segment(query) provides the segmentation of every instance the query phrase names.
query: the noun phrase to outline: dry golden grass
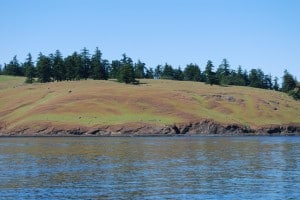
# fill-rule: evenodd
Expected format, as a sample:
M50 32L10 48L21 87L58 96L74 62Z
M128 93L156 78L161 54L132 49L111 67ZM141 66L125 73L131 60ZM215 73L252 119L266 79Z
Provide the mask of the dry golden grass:
M275 124L300 123L300 102L295 100L283 93L246 87L230 87L210 86L202 83L192 82L183 82L163 80L141 80L141 85L128 85L117 83L113 81L96 81L92 80L82 81L56 82L44 84L37 83L30 85L22 84L25 79L0 76L0 125L7 129L34 124L49 122L54 125L61 124L76 126L96 126L132 123L167 124L191 122L203 119L211 119L223 123L236 123L253 127Z

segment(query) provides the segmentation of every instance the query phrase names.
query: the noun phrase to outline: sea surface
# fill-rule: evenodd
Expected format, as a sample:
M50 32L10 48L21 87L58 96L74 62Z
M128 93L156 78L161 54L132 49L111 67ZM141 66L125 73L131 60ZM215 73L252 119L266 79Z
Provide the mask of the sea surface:
M137 199L290 199L300 199L300 137L123 137L31 137L27 138L0 138L0 199Z

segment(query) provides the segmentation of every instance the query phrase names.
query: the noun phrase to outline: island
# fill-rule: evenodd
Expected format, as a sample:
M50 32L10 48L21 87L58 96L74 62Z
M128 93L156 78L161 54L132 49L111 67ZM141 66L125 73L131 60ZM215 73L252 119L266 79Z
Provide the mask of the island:
M242 135L300 135L300 101L295 100L286 94L278 91L238 86L229 86L211 85L199 82L145 79L139 79L139 85L119 83L114 80L87 80L24 84L26 78L0 75L0 136L164 136L187 135L213 135L217 136Z

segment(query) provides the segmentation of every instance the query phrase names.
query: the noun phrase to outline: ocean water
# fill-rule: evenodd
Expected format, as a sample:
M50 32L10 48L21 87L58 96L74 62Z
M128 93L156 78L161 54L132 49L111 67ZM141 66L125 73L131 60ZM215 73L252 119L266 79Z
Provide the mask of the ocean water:
M153 199L300 199L300 137L123 137L35 137L27 138L0 138L0 199Z

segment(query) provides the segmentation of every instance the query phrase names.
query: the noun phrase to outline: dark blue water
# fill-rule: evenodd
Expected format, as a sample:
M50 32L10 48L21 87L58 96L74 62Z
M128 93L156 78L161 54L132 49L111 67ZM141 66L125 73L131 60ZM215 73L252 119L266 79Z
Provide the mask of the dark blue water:
M144 138L0 138L0 199L300 199L300 137L181 137L155 138L148 137Z

